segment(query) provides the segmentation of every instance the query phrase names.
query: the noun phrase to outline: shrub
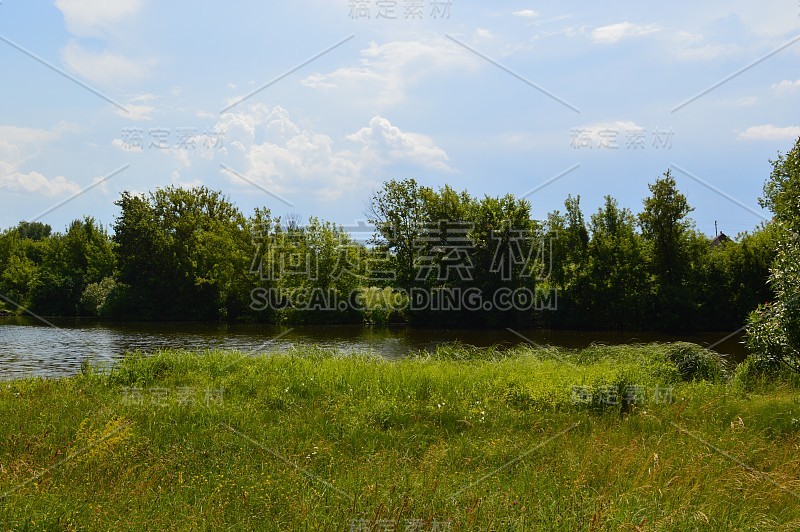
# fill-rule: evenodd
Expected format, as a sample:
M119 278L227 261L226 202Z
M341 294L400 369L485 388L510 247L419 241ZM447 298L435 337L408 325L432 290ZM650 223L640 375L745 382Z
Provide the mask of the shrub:
M761 307L750 316L747 343L766 365L781 366L800 372L800 139L798 139L793 149L786 155L781 154L773 163L773 170L764 188L764 197L760 201L761 205L770 209L775 214L774 221L781 230L777 255L773 264L769 281L775 293L775 300L770 304Z
M111 277L107 277L99 282L89 284L85 289L81 298L81 303L84 309L90 314L94 316L101 316L105 314L106 307L106 303L110 294L117 288L117 282Z
M668 358L677 368L684 381L705 380L717 383L727 377L727 366L721 356L717 353L692 343L682 342L676 342L666 346Z
M369 287L361 290L360 295L363 307L362 311L363 321L368 324L384 325L396 321L404 321L403 314L403 310L408 306L408 297L395 291L388 287L383 288L375 287Z
M732 384L737 388L747 391L756 389L773 384L788 384L794 387L800 387L800 375L793 369L783 364L779 360L767 358L758 353L753 353L744 361L737 366L732 377Z

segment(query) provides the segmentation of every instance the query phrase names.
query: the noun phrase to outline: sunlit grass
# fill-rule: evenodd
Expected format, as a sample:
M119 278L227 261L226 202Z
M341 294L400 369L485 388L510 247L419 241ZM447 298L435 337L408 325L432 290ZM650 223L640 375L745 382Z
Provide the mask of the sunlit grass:
M10 528L49 529L199 529L225 527L235 529L377 530L392 523L394 529L450 530L615 529L794 529L800 525L800 486L797 454L800 412L796 389L789 385L749 388L725 383L725 370L713 355L687 343L593 348L577 352L553 349L518 348L507 351L450 346L397 361L318 350L254 357L225 352L134 354L109 371L91 370L71 379L14 381L0 384L0 522ZM644 391L635 405L621 399L630 385ZM595 397L612 390L619 392L618 404ZM581 403L574 386L596 399ZM653 395L656 388L670 391L671 397Z

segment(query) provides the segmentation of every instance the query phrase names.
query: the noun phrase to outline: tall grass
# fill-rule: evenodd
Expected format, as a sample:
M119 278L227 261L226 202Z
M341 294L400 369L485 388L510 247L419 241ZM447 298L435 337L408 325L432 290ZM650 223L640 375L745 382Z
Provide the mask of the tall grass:
M455 345L396 361L317 350L253 357L227 352L133 354L105 372L88 367L77 377L57 380L31 379L0 383L0 523L15 529L147 529L381 530L392 526L394 530L666 529L796 529L800 524L800 485L796 450L800 442L800 406L795 388L789 384L766 389L728 384L726 367L715 355L689 343L614 347L596 346L580 351L528 348L482 350ZM630 386L643 391L641 401L621 401ZM616 391L620 400L582 400ZM671 400L654 396L655 388L671 391Z

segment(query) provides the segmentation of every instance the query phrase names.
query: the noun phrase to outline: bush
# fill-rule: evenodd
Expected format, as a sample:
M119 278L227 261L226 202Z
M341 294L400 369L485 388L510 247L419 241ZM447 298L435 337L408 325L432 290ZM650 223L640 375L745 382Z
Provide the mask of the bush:
M763 388L770 385L788 385L795 388L800 388L800 375L795 370L775 359L769 359L755 352L736 367L731 381L734 387L747 391Z
M677 368L683 380L687 381L702 380L718 382L727 378L727 365L719 354L693 343L681 342L666 345L668 358Z
M376 287L369 287L361 290L360 296L362 301L363 309L362 311L363 321L368 324L383 325L391 323L395 321L404 321L403 310L408 306L408 297L395 291L389 287L382 288Z
M768 304L761 306L751 314L748 326L746 341L748 346L754 354L753 358L758 359L759 366L765 369L769 368L773 372L779 370L782 365L782 361L785 360L787 341L785 332L782 326L784 312L781 302L779 302L774 304Z
M772 304L761 307L750 316L747 343L766 365L789 367L800 374L800 235L800 168L800 138L787 155L780 154L777 160L772 161L773 171L764 188L764 198L760 200L761 205L770 209L775 214L774 221L781 230L777 255L772 268L770 283L776 296Z
M85 289L81 297L81 304L86 312L94 316L103 316L108 297L117 286L116 281L111 277L107 277L99 282L89 284Z

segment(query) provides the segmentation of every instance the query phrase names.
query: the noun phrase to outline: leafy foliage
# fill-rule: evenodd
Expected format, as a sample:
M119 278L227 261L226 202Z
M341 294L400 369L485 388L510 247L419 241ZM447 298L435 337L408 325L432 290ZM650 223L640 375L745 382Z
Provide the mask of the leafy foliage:
M748 333L748 343L761 361L774 369L782 365L800 371L800 144L800 138L788 154L780 154L776 160L772 161L773 169L764 189L764 197L761 201L761 205L772 210L778 230L778 251L771 271L770 282L776 296L774 302L761 306L751 315Z
M90 217L80 220L75 220L69 226L65 234L51 234L50 227L37 223L20 222L19 226L0 234L0 292L13 301L12 305L18 308L30 308L41 314L74 316L81 312L80 298L88 285L114 275L115 259L113 244L107 231Z
M736 329L757 305L773 298L772 290L787 294L797 285L797 244L780 235L798 225L792 216L776 215L778 221L712 248L709 238L697 232L688 216L692 209L669 172L653 183L639 215L621 207L609 196L602 207L585 219L580 196L567 196L564 212L551 211L543 222L532 219L530 201L510 195L479 198L447 186L434 190L411 179L386 182L370 199L366 213L377 230L371 243L357 242L340 226L311 217L303 226L295 216L283 220L260 208L247 217L221 193L204 188L163 188L144 196L123 193L116 204L121 208L111 235L91 218L73 221L64 233L53 232L47 224L24 222L0 234L0 291L7 309L27 308L41 314L98 316L102 318L161 320L249 320L271 322L342 323L408 323L429 327L531 327L618 329ZM795 155L780 158L764 201L782 213L795 204L789 191L796 181L790 171ZM796 326L765 330L765 351L783 353L786 345L797 345ZM765 324L796 320L792 299L785 297L761 313ZM527 294L531 304L498 306L497 294ZM779 246L781 250L771 286L765 282Z
M122 211L115 225L114 239L118 246L120 268L119 280L129 287L130 311L139 316L150 319L216 319L238 312L237 299L246 291L247 273L252 249L250 225L238 209L220 194L202 187L189 190L171 187L158 190L147 199L125 193L117 203Z

